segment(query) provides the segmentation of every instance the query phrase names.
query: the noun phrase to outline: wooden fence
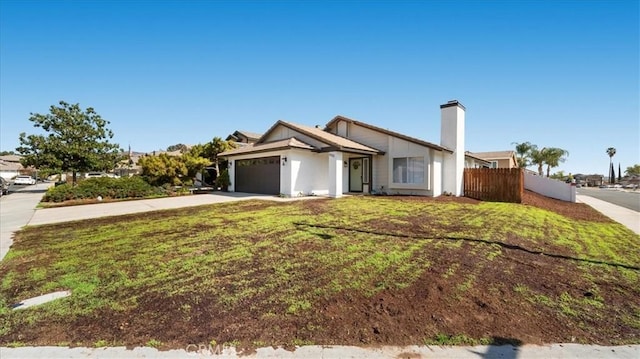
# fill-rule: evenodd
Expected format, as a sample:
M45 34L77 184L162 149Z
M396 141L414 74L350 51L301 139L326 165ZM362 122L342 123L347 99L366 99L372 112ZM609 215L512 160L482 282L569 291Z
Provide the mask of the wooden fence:
M519 168L503 169L497 169L480 168L476 169L464 169L464 196L472 198L487 201L521 203L524 189L524 170Z

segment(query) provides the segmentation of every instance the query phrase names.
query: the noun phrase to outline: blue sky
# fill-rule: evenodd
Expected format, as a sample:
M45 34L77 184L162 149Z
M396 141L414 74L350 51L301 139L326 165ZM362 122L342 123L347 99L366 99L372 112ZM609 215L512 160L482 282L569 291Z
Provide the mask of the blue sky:
M455 98L466 106L466 150L488 151L513 149L513 142L529 141L540 146L562 147L571 153L558 170L575 173L607 173L609 161L605 148L618 148L613 161L624 168L640 162L640 38L638 1L475 1L341 2L95 1L20 1L0 0L0 150L15 150L20 132L36 133L28 119L31 112L44 113L60 100L93 108L109 122L119 146L139 151L159 150L176 143L204 143L216 136L225 137L237 129L262 133L279 119L309 125L324 124L339 114L436 143L440 141L440 104Z

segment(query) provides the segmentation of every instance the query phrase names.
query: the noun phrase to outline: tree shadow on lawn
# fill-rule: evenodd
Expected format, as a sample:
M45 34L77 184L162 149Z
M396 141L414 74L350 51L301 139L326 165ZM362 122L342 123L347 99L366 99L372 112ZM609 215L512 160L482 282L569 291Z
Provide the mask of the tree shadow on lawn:
M529 254L538 255L544 255L553 258L563 259L594 264L604 265L640 271L640 267L632 265L621 263L610 262L592 259L573 257L565 255L532 250L520 246L497 241L483 239L459 237L424 237L415 235L399 233L390 233L344 227L296 222L293 224L300 227L307 227L350 231L374 235L416 239L429 239L455 241L463 241L493 245L497 245L505 249L521 251ZM316 232L311 234L317 235Z

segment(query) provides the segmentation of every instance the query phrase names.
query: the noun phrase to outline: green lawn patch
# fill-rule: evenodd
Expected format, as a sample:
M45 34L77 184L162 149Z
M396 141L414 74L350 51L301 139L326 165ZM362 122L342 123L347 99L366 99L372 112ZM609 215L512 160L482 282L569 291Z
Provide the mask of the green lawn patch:
M76 343L87 346L132 345L183 349L187 344L232 343L250 347L256 344L289 346L303 343L356 345L369 344L466 344L500 342L533 343L579 341L609 344L640 343L640 237L619 224L573 219L541 208L509 203L473 203L397 197L352 197L335 200L315 200L281 203L251 201L189 208L26 228L18 233L10 253L0 265L0 345ZM72 296L26 310L14 311L9 307L20 300L58 290L72 290Z

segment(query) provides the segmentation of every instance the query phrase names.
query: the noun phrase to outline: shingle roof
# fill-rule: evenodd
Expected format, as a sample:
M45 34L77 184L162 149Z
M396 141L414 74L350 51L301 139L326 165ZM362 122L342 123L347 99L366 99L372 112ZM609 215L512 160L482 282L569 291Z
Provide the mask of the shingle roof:
M261 134L251 132L238 130L236 132L241 134L250 139L254 139L256 140L258 139L263 135Z
M495 151L491 152L470 152L471 155L478 157L485 160L494 159L509 159L513 157L515 157L515 151Z
M4 156L0 156L0 160L6 161L9 162L20 162L22 156L18 155L2 155Z
M321 142L328 144L331 149L340 150L352 150L376 153L383 153L383 151L364 145L354 141L325 131L319 128L296 124L284 121L279 121L271 128L273 129L278 125L282 125L313 138ZM270 129L267 133L269 133Z
M479 157L475 156L475 154L468 151L466 151L465 154L465 156L473 159L477 161L484 162L487 164L491 163Z
M23 167L20 163L4 161L0 161L0 171L18 171L23 169Z
M403 139L407 141L441 151L445 151L453 154L453 150L430 142L425 141L412 137L401 134L396 132L381 128L370 124L355 120L349 118L344 116L338 115L331 120L325 127L326 131L331 125L340 120L350 122L369 129L389 135L395 137Z
M237 130L234 133L227 136L226 140L232 140L236 141L239 139L237 135L241 135L245 137L250 140L257 140L261 138L262 134L255 133L247 131Z
M281 149L294 148L298 148L312 150L316 149L316 148L293 137L287 139L276 141L264 143L249 144L246 146L223 152L218 155L224 157L232 155L236 155L248 153L264 152L269 151Z

